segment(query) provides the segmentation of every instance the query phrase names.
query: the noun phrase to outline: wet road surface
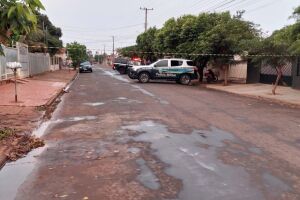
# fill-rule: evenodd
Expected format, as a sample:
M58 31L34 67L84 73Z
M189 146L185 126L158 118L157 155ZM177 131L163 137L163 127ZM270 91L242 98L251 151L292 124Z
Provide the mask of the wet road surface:
M157 200L161 199L200 200L247 200L300 199L300 110L256 100L204 89L197 86L183 86L172 83L158 83L140 84L116 73L108 68L96 68L92 74L81 74L71 87L70 92L64 95L51 120L42 124L33 134L44 138L47 145L30 153L27 157L6 165L0 172L0 199L7 200L73 199L117 200L142 199Z

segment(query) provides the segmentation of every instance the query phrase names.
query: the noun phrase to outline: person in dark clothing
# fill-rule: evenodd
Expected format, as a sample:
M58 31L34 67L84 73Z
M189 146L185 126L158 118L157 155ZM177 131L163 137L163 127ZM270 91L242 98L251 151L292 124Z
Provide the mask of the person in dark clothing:
M204 72L204 67L198 60L196 63L197 70L198 68L199 78L199 82L202 83L203 82Z

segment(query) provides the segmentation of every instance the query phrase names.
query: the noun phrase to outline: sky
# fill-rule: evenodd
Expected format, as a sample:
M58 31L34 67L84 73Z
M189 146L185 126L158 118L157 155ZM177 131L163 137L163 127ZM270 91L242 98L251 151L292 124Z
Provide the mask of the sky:
M136 37L144 31L145 13L140 7L152 8L155 10L149 12L148 19L149 27L155 26L158 28L162 27L165 21L172 17L178 17L187 14L198 14L202 12L220 12L228 10L234 14L237 10L245 10L244 19L248 20L260 25L260 27L266 34L270 34L275 30L279 29L286 25L293 23L293 20L288 18L292 13L294 8L300 5L300 0L105 0L41 0L46 9L44 12L50 19L54 25L61 28L63 33L62 39L65 43L76 41L86 45L92 51L102 53L105 49L107 53L112 53L112 36L115 36L115 48L123 47L135 44Z

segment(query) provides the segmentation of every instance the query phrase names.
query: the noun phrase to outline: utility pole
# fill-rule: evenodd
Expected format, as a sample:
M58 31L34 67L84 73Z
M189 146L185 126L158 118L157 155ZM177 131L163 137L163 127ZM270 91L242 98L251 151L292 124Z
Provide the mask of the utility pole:
M145 8L140 7L140 11L141 10L145 11L145 33L147 31L148 25L148 11L152 11L155 9L151 8L152 9L148 8L144 7Z
M115 52L114 54L115 50L115 36L112 36L113 42L113 47L112 60L112 66L115 60Z
M115 55L115 53L114 55L115 49L115 36L112 36L113 42L113 50L112 55L113 53L113 59Z

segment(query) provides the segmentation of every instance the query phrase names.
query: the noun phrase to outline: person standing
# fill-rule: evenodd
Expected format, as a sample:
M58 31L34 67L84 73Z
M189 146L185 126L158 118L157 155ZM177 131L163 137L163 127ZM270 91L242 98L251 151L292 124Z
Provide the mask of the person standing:
M200 61L197 61L196 64L197 70L198 68L199 78L199 82L202 83L203 81L204 74L204 70L205 66L204 67Z

